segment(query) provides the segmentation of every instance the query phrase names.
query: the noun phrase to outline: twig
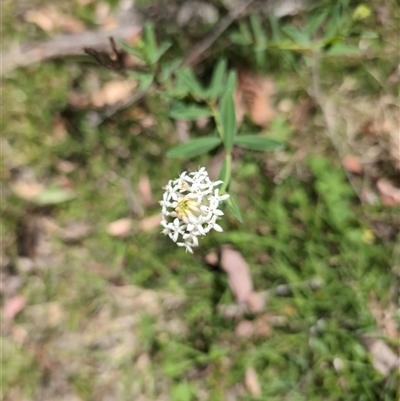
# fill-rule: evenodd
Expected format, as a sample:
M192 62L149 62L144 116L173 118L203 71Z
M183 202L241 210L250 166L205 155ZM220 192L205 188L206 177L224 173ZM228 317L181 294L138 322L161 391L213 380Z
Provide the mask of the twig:
M182 64L191 66L195 63L199 56L205 52L215 41L232 23L235 20L249 7L254 0L247 0L234 9L220 21L218 25L215 26L212 31L207 34L193 49L185 59Z
M98 51L108 50L110 42L110 37L117 39L125 39L135 36L141 32L142 26L137 17L133 14L132 18L127 22L111 30L97 30L87 31L76 34L65 34L46 41L28 44L16 45L6 51L1 53L0 58L2 61L2 66L1 75L4 75L18 67L23 67L48 59L66 56L83 55L83 48L91 48Z

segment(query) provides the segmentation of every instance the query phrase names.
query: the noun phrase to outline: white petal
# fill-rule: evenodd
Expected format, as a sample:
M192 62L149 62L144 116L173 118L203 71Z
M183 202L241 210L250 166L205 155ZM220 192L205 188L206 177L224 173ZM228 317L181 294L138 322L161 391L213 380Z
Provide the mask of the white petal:
M218 232L223 232L223 230L221 226L216 223L213 225L214 230Z

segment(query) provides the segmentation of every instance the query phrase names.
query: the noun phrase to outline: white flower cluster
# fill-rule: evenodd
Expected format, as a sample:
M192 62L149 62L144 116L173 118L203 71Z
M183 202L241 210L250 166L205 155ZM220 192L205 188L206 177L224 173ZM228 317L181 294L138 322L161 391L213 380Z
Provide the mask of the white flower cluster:
M219 195L219 189L215 188L223 182L221 181L211 181L205 168L201 167L199 170L191 173L183 172L177 179L169 181L165 188L163 199L160 203L162 207L162 219L161 224L164 228L162 233L169 236L178 246L185 247L187 251L193 253L192 248L198 246L198 237L206 234L213 229L219 232L223 231L220 225L216 222L224 213L218 208L220 203L228 198L229 194ZM183 238L177 243L180 235Z

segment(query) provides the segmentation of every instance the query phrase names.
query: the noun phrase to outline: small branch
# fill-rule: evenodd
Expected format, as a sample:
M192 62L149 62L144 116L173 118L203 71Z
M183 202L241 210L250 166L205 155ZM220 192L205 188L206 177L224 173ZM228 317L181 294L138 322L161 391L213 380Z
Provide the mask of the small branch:
M212 31L207 34L193 49L181 64L191 66L195 64L197 60L215 41L248 7L252 4L254 0L247 0L234 9L221 20L218 25L215 26Z
M110 42L110 37L117 39L126 39L138 35L142 29L142 25L137 18L133 16L128 23L125 23L112 30L95 30L74 34L65 34L46 41L33 43L29 44L15 45L1 54L2 66L1 77L16 68L20 67L24 67L47 59L84 54L83 48L90 48L99 51L109 50Z

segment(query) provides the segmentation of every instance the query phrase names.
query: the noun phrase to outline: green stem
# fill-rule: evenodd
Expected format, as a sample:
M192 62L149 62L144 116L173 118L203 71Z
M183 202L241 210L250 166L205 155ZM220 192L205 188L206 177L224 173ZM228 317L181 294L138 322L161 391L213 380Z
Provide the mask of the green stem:
M225 169L225 174L223 178L223 184L221 188L221 194L223 194L228 191L227 190L227 189L230 183L231 175L231 166L232 156L230 152L227 152L225 158L225 164L226 162Z
M220 121L220 118L217 106L214 103L208 102L208 104L211 110L213 118L214 118L216 126L217 131L220 138L223 143L224 141L224 139L223 128Z

